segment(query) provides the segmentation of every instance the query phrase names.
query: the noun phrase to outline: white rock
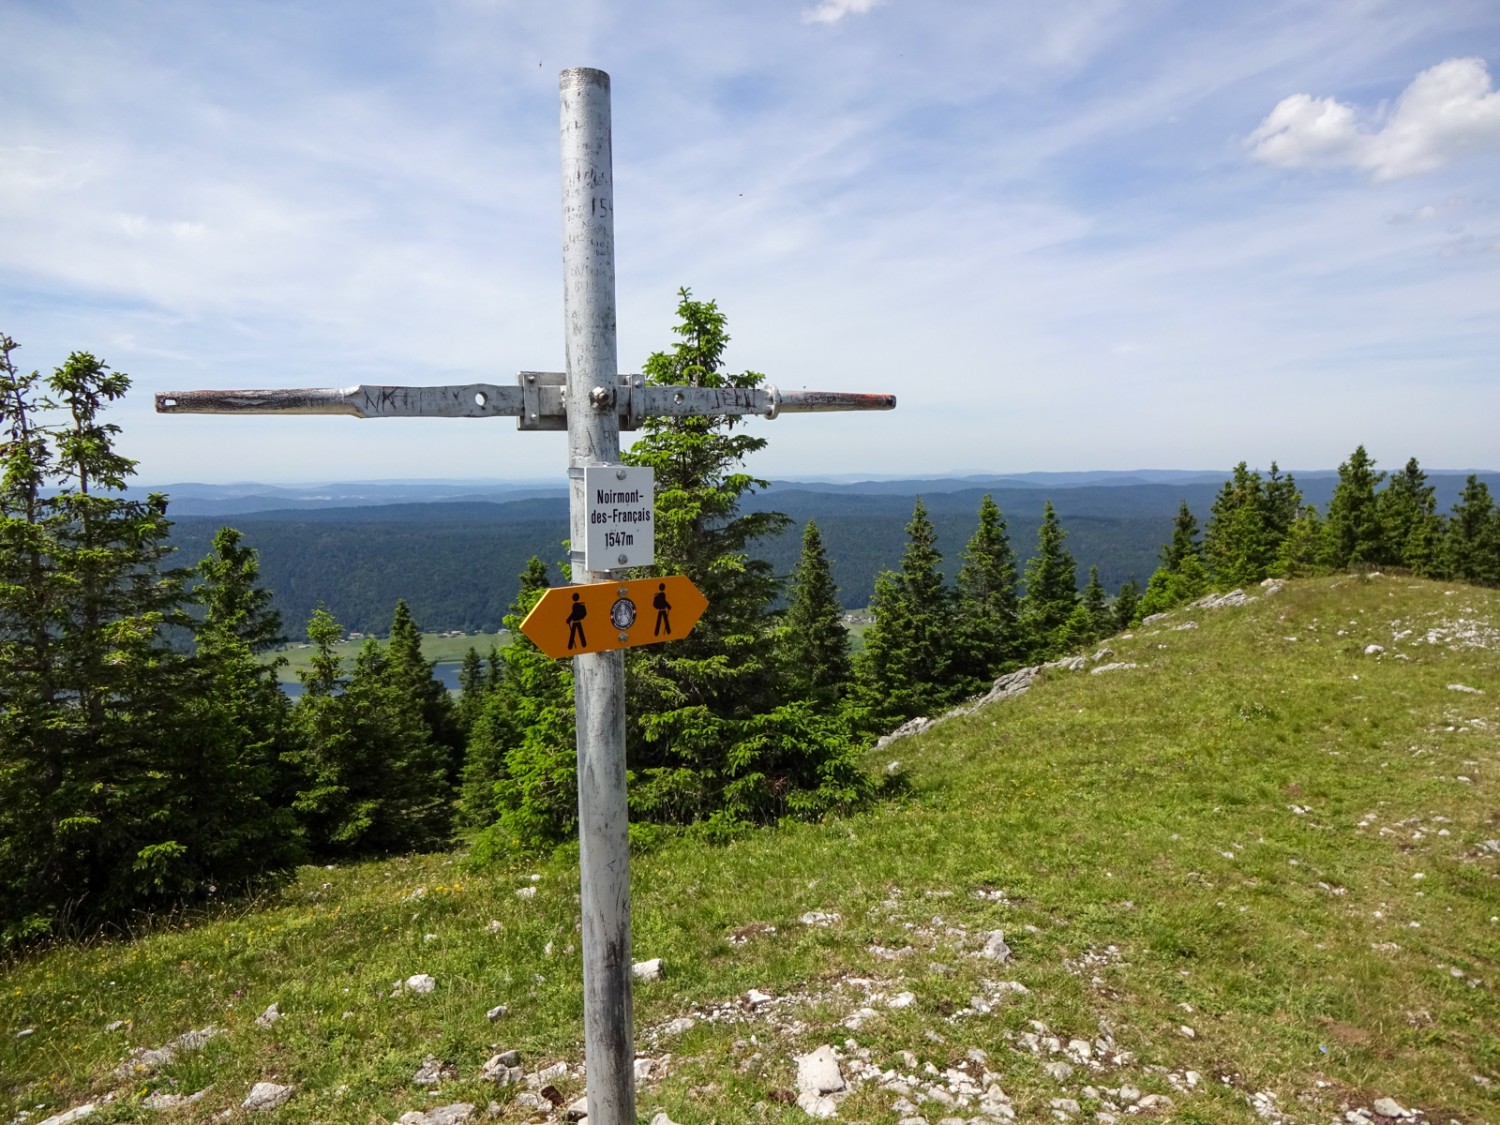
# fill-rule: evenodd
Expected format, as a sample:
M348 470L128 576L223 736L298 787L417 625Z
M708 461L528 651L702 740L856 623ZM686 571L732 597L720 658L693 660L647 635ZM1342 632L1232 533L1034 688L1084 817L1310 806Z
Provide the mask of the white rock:
M254 1022L258 1026L264 1028L270 1028L281 1016L278 1003L271 1003Z
M267 1111L283 1105L292 1095L295 1089L291 1086L267 1082L259 1082L254 1085L246 1098L242 1103L242 1107L254 1111Z
M636 963L632 967L632 974L635 979L647 981L661 980L663 971L663 963L661 957L648 960Z
M635 1082L639 1085L648 1081L651 1077L657 1061L646 1057L638 1057L633 1060L633 1070Z
M1365 647L1364 652L1367 655L1377 655L1382 653L1386 650L1381 645L1373 643Z
M1115 662L1110 664L1098 665L1090 670L1090 674L1097 675L1108 672L1120 670L1129 670L1137 668L1138 664L1134 662Z
M745 999L751 1006L759 1006L769 1002L775 998L774 995L757 989L752 988L746 992Z
M796 1057L798 1075L797 1081L799 1092L820 1095L844 1090L846 1084L832 1047L826 1044L809 1054Z
M96 1109L95 1103L85 1103L71 1109L43 1120L37 1125L69 1125L93 1114Z
M1196 1033L1194 1029L1187 1025L1182 1025L1179 1029L1179 1033L1185 1037L1191 1039L1196 1038Z
M1169 1097L1159 1094L1147 1094L1139 1099L1136 1103L1137 1110L1144 1111L1155 1109L1168 1109L1172 1107L1173 1103Z
M1388 1118L1401 1118L1407 1116L1407 1111L1392 1099L1387 1097L1378 1099L1374 1103L1373 1107L1376 1114Z
M1447 684L1447 690L1471 694L1484 694L1483 690L1459 683Z
M508 1011L508 1006L501 1004L487 1010L486 1017L489 1021L493 1022L507 1015Z
M1061 1082L1065 1081L1072 1076L1074 1069L1069 1063L1059 1060L1048 1061L1043 1066L1043 1070L1056 1081Z
M908 991L903 991L889 998L886 1003L889 1008L903 1008L908 1007L915 1003L915 998L914 994Z
M826 912L810 911L803 914L799 919L804 925L823 927L831 926L841 920L841 915L833 912Z
M430 994L436 989L436 980L426 973L412 975L405 982L405 987L411 991L420 994Z
M678 1125L670 1119L667 1114L663 1112L659 1112L651 1120L650 1125Z
M1005 942L1002 931L996 929L987 935L986 943L980 953L981 957L1003 962L1009 958L1012 952L1009 946Z
M806 1112L811 1117L823 1119L837 1117L837 1104L832 1098L808 1093L803 1093L798 1096L796 1104Z
M690 1017L684 1016L673 1019L664 1026L662 1030L663 1034L675 1036L689 1031L696 1025L696 1021Z
M878 1018L879 1013L875 1009L868 1007L862 1007L849 1015L843 1022L843 1026L850 1030L857 1030L867 1021L874 1018Z
M586 1119L588 1112L587 1095L578 1098L566 1107L563 1113L564 1120L575 1122Z
M462 1125L472 1119L475 1107L468 1103L455 1103L425 1111L411 1111L404 1114L398 1119L397 1125Z

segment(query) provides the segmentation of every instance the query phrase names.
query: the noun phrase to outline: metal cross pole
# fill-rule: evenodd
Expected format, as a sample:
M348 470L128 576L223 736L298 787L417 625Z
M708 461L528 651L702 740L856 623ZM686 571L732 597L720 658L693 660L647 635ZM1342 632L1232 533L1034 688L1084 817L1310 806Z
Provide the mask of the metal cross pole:
M751 389L645 385L640 375L619 375L617 364L609 76L601 70L574 67L561 73L564 304L567 373L521 372L515 387L483 383L422 387L358 385L342 388L165 392L155 397L159 413L343 414L358 417L516 417L521 430L568 429L572 579L578 584L613 580L612 570L588 570L578 544L588 541L584 469L620 463L620 430L636 428L644 417L759 415L774 419L779 413L893 409L893 395L816 392L782 393L772 386ZM578 770L588 1114L591 1125L633 1125L635 1118L632 1025L629 863L626 793L623 653L617 649L574 656Z

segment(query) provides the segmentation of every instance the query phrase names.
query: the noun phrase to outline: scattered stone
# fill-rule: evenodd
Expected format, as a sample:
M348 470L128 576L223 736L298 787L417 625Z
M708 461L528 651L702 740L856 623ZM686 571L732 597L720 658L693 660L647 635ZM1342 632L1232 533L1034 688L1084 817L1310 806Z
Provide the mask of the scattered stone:
M1235 589L1223 594L1209 595L1192 603L1193 606L1208 609L1224 608L1244 605L1255 598L1246 594L1242 589Z
M407 989L418 994L430 994L436 989L436 980L431 976L425 973L412 975L404 982Z
M266 1008L262 1014L255 1019L255 1025L264 1028L268 1028L281 1018L282 1013L280 1013L278 1003L272 1003Z
M752 1007L757 1007L770 1002L775 999L775 995L756 989L752 988L745 993L744 1000Z
M197 1050L213 1038L223 1033L221 1029L211 1026L200 1029L191 1030L157 1049L136 1048L130 1052L126 1059L114 1072L116 1078L128 1079L152 1071L171 1062L180 1052Z
M809 1054L795 1057L798 1071L797 1084L800 1092L821 1095L846 1090L846 1082L831 1046L825 1044Z
M508 1009L507 1005L501 1004L489 1009L486 1013L486 1018L491 1022L497 1021L508 1014Z
M1377 1115L1387 1118L1402 1118L1408 1116L1407 1111L1391 1098L1385 1097L1376 1100L1372 1106Z
M1041 667L1049 669L1055 668L1067 671L1075 671L1082 670L1088 661L1082 656L1072 656L1045 664Z
M266 1111L277 1108L290 1099L295 1090L292 1086L260 1081L254 1085L245 1100L241 1103L243 1108L253 1111Z
M1480 695L1484 694L1483 690L1459 683L1447 684L1447 690L1464 693Z
M206 1088L190 1095L154 1092L143 1100L141 1104L147 1108L155 1110L163 1110L172 1109L197 1102L203 1098L207 1092Z
M1167 1110L1173 1106L1172 1100L1165 1095L1157 1094L1146 1094L1135 1103L1136 1110L1142 1112L1154 1110Z
M841 921L841 915L833 912L826 912L810 911L803 914L799 919L804 925L820 927L828 927Z
M587 1119L588 1113L587 1095L577 1099L566 1107L562 1115L566 1121L575 1122Z
M1128 670L1137 668L1138 664L1134 662L1116 662L1108 664L1098 665L1090 670L1090 674L1095 675L1118 670Z
M475 1107L468 1103L455 1103L425 1111L411 1111L404 1114L397 1120L397 1125L462 1125L472 1119Z
M453 1064L428 1056L413 1077L413 1082L422 1085L436 1085L443 1080L457 1078L458 1070Z
M1074 1072L1074 1066L1062 1060L1053 1060L1043 1064L1043 1070L1056 1081L1063 1082L1071 1078Z
M523 1078L523 1072L520 1066L520 1053L514 1049L495 1054L485 1063L481 1071L481 1078L503 1086L519 1084Z
M1049 1104L1051 1108L1065 1115L1073 1115L1081 1112L1081 1106L1076 1100L1069 1098L1056 1098L1050 1100Z
M1378 644L1373 643L1366 646L1364 650L1365 655L1378 655L1385 652L1384 647Z
M915 998L914 994L908 991L903 991L889 998L886 1003L889 1008L897 1009L908 1007L915 1003Z
M1196 1038L1196 1033L1194 1029L1187 1025L1182 1025L1179 1029L1179 1033L1185 1037L1191 1039Z
M670 1119L667 1114L663 1112L658 1112L651 1120L650 1125L678 1125Z
M1012 951L1005 941L1002 931L996 930L989 933L984 946L979 955L984 958L1004 962L1010 958Z
M54 1115L38 1123L38 1125L69 1125L93 1114L97 1108L95 1103L85 1103L59 1114Z
M115 1020L105 1026L104 1030L107 1032L113 1032L127 1027L127 1021L123 1020Z
M485 927L487 932L492 933L500 933L505 927L499 920L491 919Z
M733 931L727 940L733 945L745 945L754 937L776 933L776 926L763 922L752 922Z
M669 1021L662 1030L665 1035L673 1036L682 1034L690 1030L696 1025L696 1021L690 1017L682 1016Z
M646 981L661 980L663 972L663 963L661 957L633 964L631 973L635 979Z
M529 899L535 897L537 889L534 885L520 888L514 892L517 898Z
M15 1033L13 1037L18 1040L29 1037L35 1033L35 1028L25 1028Z
M647 1057L638 1057L633 1060L633 1070L635 1082L639 1085L650 1080L657 1061Z
M1189 620L1179 625L1173 626L1173 631L1185 631L1194 630L1199 627L1197 622L1193 620Z
M560 1061L527 1077L526 1082L533 1089L542 1088L541 1092L545 1095L546 1090L554 1080L567 1077L569 1073L568 1063ZM560 1101L554 1104L561 1104Z

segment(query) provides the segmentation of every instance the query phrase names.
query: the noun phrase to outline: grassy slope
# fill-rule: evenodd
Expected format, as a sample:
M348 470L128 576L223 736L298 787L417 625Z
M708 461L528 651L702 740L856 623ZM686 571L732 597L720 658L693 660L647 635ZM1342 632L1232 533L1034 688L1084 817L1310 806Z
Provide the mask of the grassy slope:
M808 1120L770 1094L796 1085L792 1054L852 1039L884 1067L904 1048L942 1069L983 1048L1021 1120L1051 1120L1050 1099L1089 1097L1125 1083L1173 1098L1172 1121L1251 1122L1248 1094L1273 1091L1286 1121L1325 1121L1386 1095L1439 1121L1500 1121L1500 1100L1472 1077L1500 1078L1500 858L1482 846L1500 835L1500 593L1389 577L1302 582L1240 608L1178 611L1168 622L1110 642L1114 659L1140 665L1100 675L1049 671L1027 695L945 723L880 755L903 759L912 785L907 798L849 819L781 828L716 848L681 841L635 859L635 957L665 957L667 979L636 988L637 1046L673 1056L664 1079L643 1086L639 1105L684 1123ZM8 966L0 980L0 1122L24 1107L58 1109L119 1089L92 1121L156 1120L137 1100L149 1090L210 1091L173 1120L207 1120L265 1078L297 1085L277 1122L389 1122L413 1107L509 1098L475 1076L494 1045L521 1048L529 1069L580 1055L580 961L574 924L576 871L563 858L476 876L442 855L302 872L297 884L253 909L125 940L56 949ZM1058 1083L1021 1039L1037 1019L1062 1038L1095 1039L1103 1023L1134 1060ZM152 1076L122 1085L108 1076L130 1046L152 1046L211 1022L229 1033ZM867 1083L842 1104L841 1120L894 1123L893 1095ZM753 986L784 998L738 1025L700 1017ZM871 992L916 997L849 1032L840 1024ZM429 1053L458 1064L436 1098L410 1079ZM990 930L1003 929L1015 956L1004 966L973 956ZM392 982L421 971L438 978L434 995L390 997ZM982 1015L964 1009L1008 979L1028 986ZM661 1032L667 1020L697 1011L698 1026L673 1038ZM269 1031L252 1021L273 1000L287 1015ZM733 946L728 935L753 921L776 927ZM810 909L842 916L827 928L798 922ZM914 954L889 961L871 950L910 946ZM1191 1093L1177 1089L1189 1069L1203 1076ZM484 1011L499 1002L511 1013L490 1025ZM513 894L540 873L534 899Z

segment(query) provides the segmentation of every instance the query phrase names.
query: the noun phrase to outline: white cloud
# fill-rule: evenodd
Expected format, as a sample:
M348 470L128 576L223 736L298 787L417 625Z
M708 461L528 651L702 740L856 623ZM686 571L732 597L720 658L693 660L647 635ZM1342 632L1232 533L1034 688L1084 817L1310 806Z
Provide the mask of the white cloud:
M1485 62L1477 58L1454 58L1419 73L1386 115L1374 115L1376 128L1365 126L1356 107L1332 98L1315 98L1302 92L1283 99L1245 140L1254 158L1273 165L1292 168L1351 167L1366 171L1378 182L1434 171L1463 155L1500 150L1500 92L1494 92Z
M821 0L815 7L804 10L802 16L803 22L833 24L849 15L865 14L878 4L881 0Z

